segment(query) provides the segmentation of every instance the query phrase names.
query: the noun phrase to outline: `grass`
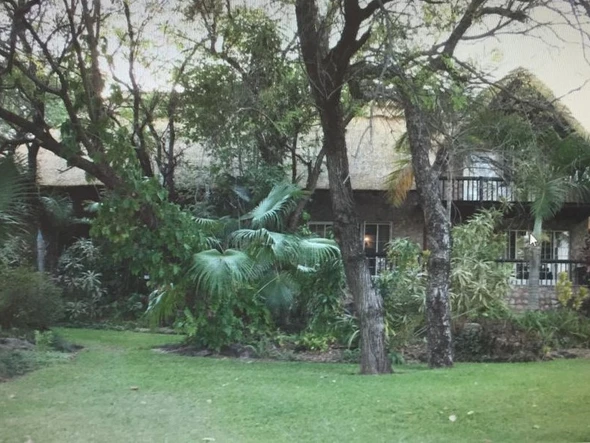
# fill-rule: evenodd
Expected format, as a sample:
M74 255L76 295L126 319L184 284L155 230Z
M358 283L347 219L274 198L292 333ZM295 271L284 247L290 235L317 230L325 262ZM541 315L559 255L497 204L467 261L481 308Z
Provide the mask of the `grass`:
M0 442L25 442L30 437L33 442L196 442L204 441L229 442L392 442L412 441L462 442L590 441L590 361L573 360L528 364L462 364L451 370L426 370L421 367L401 367L393 376L367 377L356 375L357 366L345 365L251 361L185 357L155 353L150 347L180 339L173 336L91 330L61 330L65 338L87 347L71 363L54 365L0 385ZM448 419L451 415L458 417L454 423Z

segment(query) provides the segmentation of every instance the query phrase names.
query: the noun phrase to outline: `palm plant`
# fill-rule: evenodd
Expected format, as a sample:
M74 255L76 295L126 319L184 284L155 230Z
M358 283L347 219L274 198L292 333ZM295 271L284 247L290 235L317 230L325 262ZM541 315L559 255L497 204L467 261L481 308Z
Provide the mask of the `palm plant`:
M339 256L339 249L333 240L318 238L308 238L296 234L280 232L286 219L301 195L301 189L291 184L279 184L254 208L238 221L226 217L218 220L206 219L197 219L198 227L213 236L211 248L194 254L192 264L185 275L193 284L197 297L197 313L191 316L193 323L200 326L193 329L195 334L200 334L206 345L218 347L236 338L230 331L236 328L237 315L246 316L255 315L248 311L248 305L260 302L276 317L289 311L299 291L298 277L301 272L312 272L319 263ZM157 313L174 302L161 295L152 299L150 310ZM203 336L204 330L217 323L215 342ZM206 322L202 317L208 312ZM220 337L226 340L220 342Z
M4 239L8 236L25 228L25 219L28 213L27 206L27 201L30 196L30 187L26 175L21 172L17 161L11 156L0 157L0 239Z
M581 201L586 200L590 191L590 178L589 173L590 157L587 152L590 148L590 142L572 134L561 140L552 130L542 136L538 137L536 146L529 146L521 152L516 152L515 166L518 172L516 176L517 186L520 190L522 200L530 202L530 212L534 222L532 234L538 242L531 242L530 268L529 275L529 307L534 310L539 309L539 284L541 261L541 242L544 221L556 215L568 200L573 201ZM575 158L570 158L567 148L577 144L580 149L575 149L576 154ZM549 151L549 155L538 155L544 151Z
M571 129L567 130L561 127L547 123L556 120L550 115L509 112L505 109L486 109L474 114L468 125L472 128L468 131L470 139L476 146L500 154L500 162L495 166L501 176L511 182L515 190L514 196L520 201L527 204L533 221L532 235L538 242L530 242L529 281L529 308L533 310L539 309L539 283L541 260L541 242L544 222L557 214L567 201L579 201L586 200L590 192L590 141Z

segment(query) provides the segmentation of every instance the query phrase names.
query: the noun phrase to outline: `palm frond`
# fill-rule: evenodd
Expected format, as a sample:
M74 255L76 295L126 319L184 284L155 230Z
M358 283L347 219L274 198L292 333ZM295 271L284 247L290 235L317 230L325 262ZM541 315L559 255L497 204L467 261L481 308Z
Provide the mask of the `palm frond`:
M75 217L73 204L70 198L61 196L42 196L39 198L44 212L48 220L52 226L58 229L63 229L76 223L80 223L82 220Z
M189 271L189 275L195 282L198 289L209 293L220 294L224 292L231 293L234 284L254 279L257 276L253 262L249 255L242 251L230 249L223 252L215 249L212 249L196 253L193 258L193 264Z
M253 228L281 229L284 217L295 207L297 199L304 193L298 186L290 183L283 183L275 186L270 192L253 210L243 217L244 220L250 220Z
M340 250L337 243L333 239L319 238L301 238L297 244L298 255L297 257L300 264L307 266L312 266L321 262L340 257Z
M272 264L288 263L293 257L297 256L297 251L299 238L291 234L279 233L262 228L260 229L242 229L234 232L231 237L231 244L236 247L248 250L251 255L255 257L259 266L268 266Z
M547 180L542 183L538 183L537 187L531 190L533 198L531 205L531 210L534 216L545 220L555 215L561 208L567 199L572 188L570 181L567 177L557 177L552 179Z
M408 193L412 188L414 181L414 176L411 161L411 157L408 156L396 162L396 167L387 177L386 182L387 196L393 205L397 207L403 204L403 203L407 197Z
M287 312L292 308L296 296L300 290L299 285L290 273L284 271L267 275L261 282L259 293L273 315L278 316Z
M25 218L28 213L27 201L31 195L30 191L31 187L26 175L20 171L18 163L12 156L0 157L0 237L16 229L23 228Z

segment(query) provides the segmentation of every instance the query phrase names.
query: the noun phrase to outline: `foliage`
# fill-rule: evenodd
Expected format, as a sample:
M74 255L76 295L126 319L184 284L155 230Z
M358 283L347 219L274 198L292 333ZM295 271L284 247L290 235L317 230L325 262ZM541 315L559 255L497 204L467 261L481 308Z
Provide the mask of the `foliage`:
M33 241L31 237L26 235L20 235L9 235L3 239L3 240L0 244L0 269L8 267L14 267L23 266L32 263L33 259L33 250L32 245Z
M549 348L553 348L590 347L590 319L568 308L562 308L548 311L529 311L521 315L515 315L514 320L517 324L529 331L534 331L540 334L544 345Z
M344 272L340 257L329 260L325 260L312 268L306 267L299 267L296 276L300 289L299 294L295 301L292 318L297 323L305 326L308 331L316 333L324 333L333 334L341 338L347 333L343 323L338 321L344 313ZM347 340L342 340L345 344Z
M582 308L584 301L588 298L589 292L588 287L582 286L576 291L573 290L573 285L567 273L565 272L559 273L556 285L557 299L563 308L570 308L577 312Z
M145 309L146 294L135 292L143 289L143 279L129 274L127 267L124 263L117 265L104 254L103 248L99 246L92 239L78 239L60 255L58 264L56 281L64 291L66 317L71 321L98 320L107 315L113 318L135 319L139 317Z
M207 45L199 48L202 54L198 64L189 67L180 80L184 90L183 96L182 117L186 124L188 139L204 145L212 161L208 169L215 188L213 197L219 209L228 209L228 203L241 204L238 192L249 199L258 200L265 196L276 182L282 180L288 171L284 161L291 160L292 167L298 167L292 156L296 149L301 152L302 136L310 130L315 111L312 107L304 73L296 58L293 46L282 39L279 22L269 17L268 12L260 8L233 6L231 12L218 10L215 27L207 27L210 41L223 40L222 49L212 49Z
M90 239L80 239L67 249L60 257L58 265L58 276L57 281L64 290L64 296L69 300L66 304L66 312L69 319L74 320L85 318L97 318L101 315L101 311L104 306L103 299L105 292L102 286L102 274L96 271L100 253Z
M498 232L497 228L502 219L503 214L500 209L481 209L465 223L455 226L452 231L453 242L451 260L451 293L452 311L455 316L468 314L475 315L482 313L494 306L498 305L502 306L510 288L509 280L511 273L510 266L496 262L503 255L506 242L505 234Z
M189 333L190 339L204 346L218 349L225 345L258 337L270 331L270 313L274 313L277 320L283 313L291 310L295 296L300 290L297 280L298 270L304 267L313 271L316 265L338 256L339 251L332 240L308 238L271 230L281 227L282 221L302 192L293 185L279 184L248 213L239 220L197 218L168 201L164 192L152 180L140 180L135 182L138 189L135 201L113 193L103 204L92 229L93 234L108 239L109 254L118 262L128 262L131 271L138 275L149 274L149 285L152 290L148 311L155 319L163 320L184 313L178 320L181 328ZM151 219L140 220L146 206L150 208Z
M38 367L38 362L33 351L12 351L0 350L0 382L16 376L22 375L35 369Z
M398 238L389 243L386 256L392 265L390 269L381 272L377 278L376 284L383 297L385 311L386 327L391 346L397 346L407 342L424 322L424 306L426 287L426 273L424 267L425 252L422 252L419 245L406 238Z
M27 214L27 200L30 196L30 184L25 174L20 170L20 166L13 156L6 156L0 155L0 240L4 240L8 234L24 227L25 218Z
M37 350L43 351L47 351L54 348L56 342L56 338L52 330L41 331L35 330L35 345Z
M0 326L5 329L14 327L21 328L37 329L44 330L62 318L63 314L63 303L61 291L48 276L25 267L0 270L0 280L4 282L0 289Z
M512 319L492 318L479 317L471 321L456 321L453 326L454 346L454 354L457 361L484 362L514 362L539 360L543 355L543 341L539 332L533 329L528 329Z

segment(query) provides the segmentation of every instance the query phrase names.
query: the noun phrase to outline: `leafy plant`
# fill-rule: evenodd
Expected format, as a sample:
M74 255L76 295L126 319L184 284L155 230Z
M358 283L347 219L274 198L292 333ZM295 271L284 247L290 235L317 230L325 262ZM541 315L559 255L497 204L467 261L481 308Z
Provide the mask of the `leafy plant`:
M548 311L529 311L519 316L514 317L516 323L530 331L536 331L541 335L543 342L546 346L551 348L574 347L590 347L590 319L570 309L557 309Z
M562 271L558 276L558 280L556 286L557 299L562 307L572 309L575 311L579 311L589 294L588 288L584 286L580 287L577 291L573 291L573 285L567 273Z
M427 253L422 251L419 245L406 238L399 238L390 242L387 249L387 257L392 264L391 268L380 273L376 280L377 287L383 296L386 322L386 327L390 342L393 347L404 344L413 336L415 332L424 322L424 307L426 287L426 273L424 267L424 258Z
M475 315L485 312L494 306L504 306L504 301L510 289L511 266L496 262L503 254L506 242L505 235L497 231L498 224L502 221L502 211L493 208L480 210L465 223L454 227L452 231L453 241L451 260L451 293L452 311L455 316L468 314Z
M35 330L35 345L37 350L44 351L48 351L54 348L56 341L55 335L54 335L53 331L49 330L45 331L41 331Z
M0 327L5 328L46 329L63 317L63 303L61 291L48 276L25 267L0 270L0 281L4 282L0 288Z
M149 311L156 315L173 314L180 305L190 310L191 315L185 317L193 332L192 337L201 345L218 349L223 346L266 334L271 326L270 313L278 321L284 320L293 307L295 298L301 291L298 279L300 269L305 268L313 272L320 263L338 257L340 251L332 240L302 237L298 235L276 231L300 194L301 190L291 185L278 185L253 210L241 218L242 228L227 233L223 227L230 224L228 219L212 220L194 219L192 230L200 228L200 235L207 236L210 247L194 253L184 272L177 272L177 284L160 285L150 298Z

